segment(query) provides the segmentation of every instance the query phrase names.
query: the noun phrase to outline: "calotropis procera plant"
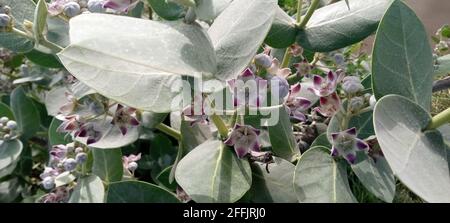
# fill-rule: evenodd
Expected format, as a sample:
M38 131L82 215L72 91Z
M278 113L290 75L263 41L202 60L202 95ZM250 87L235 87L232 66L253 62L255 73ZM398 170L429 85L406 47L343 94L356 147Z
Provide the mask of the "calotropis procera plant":
M0 50L2 87L0 109L0 201L65 202L300 202L393 202L398 184L403 184L424 202L450 202L450 108L432 117L430 113L434 80L450 73L448 52L449 26L442 27L434 38L437 44L433 51L422 23L411 9L401 0L298 1L295 15L290 15L274 0L119 0L0 0ZM361 42L372 34L376 35L371 56L365 54ZM437 90L447 90L448 84Z

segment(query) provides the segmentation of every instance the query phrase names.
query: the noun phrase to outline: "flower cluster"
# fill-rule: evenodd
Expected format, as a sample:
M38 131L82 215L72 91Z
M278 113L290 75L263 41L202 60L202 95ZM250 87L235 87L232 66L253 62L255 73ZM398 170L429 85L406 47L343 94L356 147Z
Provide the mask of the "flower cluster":
M239 158L242 158L253 151L258 152L260 151L260 145L258 137L260 133L260 131L248 125L242 125L236 124L233 129L228 138L224 142L226 145L233 146L236 153Z
M55 188L55 179L62 174L66 174L71 173L76 171L78 166L86 162L87 158L87 154L85 149L79 146L75 148L75 143L71 143L64 145L62 144L53 146L49 153L50 157L49 166L45 168L43 173L41 173L40 177L42 180L42 185L45 189L49 190Z
M1 117L0 120L0 140L9 140L15 138L17 135L17 123L13 120L9 120L9 118L7 117Z
M126 173L129 175L133 176L135 171L138 167L137 161L138 162L141 158L141 153L137 154L139 155L130 154L129 156L123 156L122 158L122 162L125 173Z
M62 14L70 18L71 18L80 14L89 12L94 13L104 13L109 9L113 12L122 13L126 13L130 10L134 8L139 1L137 0L53 0L49 3L48 8L49 14L53 16L61 15Z

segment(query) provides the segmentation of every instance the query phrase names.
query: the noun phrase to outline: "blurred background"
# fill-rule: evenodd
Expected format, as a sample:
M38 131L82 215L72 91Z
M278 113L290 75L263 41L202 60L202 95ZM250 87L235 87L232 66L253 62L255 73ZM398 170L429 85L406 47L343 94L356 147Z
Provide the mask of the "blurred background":
M434 35L437 29L438 29L444 24L450 24L450 0L405 0L411 6L422 21L424 23L429 35Z

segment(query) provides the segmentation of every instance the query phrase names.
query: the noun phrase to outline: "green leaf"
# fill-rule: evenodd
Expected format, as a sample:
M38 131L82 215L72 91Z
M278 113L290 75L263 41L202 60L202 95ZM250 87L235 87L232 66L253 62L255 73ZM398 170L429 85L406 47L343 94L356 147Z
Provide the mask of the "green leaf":
M47 7L45 0L39 0L37 3L34 15L33 30L33 35L36 42L36 46L40 44L37 44L44 38L44 34L43 33L46 27L47 21L48 10Z
M53 118L48 130L48 137L50 146L62 144L67 144L71 142L71 136L65 133L63 133L57 132L57 129L62 123L63 122L55 118Z
M124 182L111 183L108 188L107 195L107 203L179 203L179 201L175 195L168 191L162 188L155 185L144 182L138 181L122 181Z
M353 171L364 186L364 187L378 198L386 202L390 203L393 201L395 194L395 179L394 175L385 158L381 156L377 157L375 160L364 153L358 153L357 156L358 156L356 164L351 165Z
M431 120L431 118L427 111L409 99L402 96L394 95L389 95L380 99L375 107L374 114L374 125L377 138L383 153L390 166L397 177L413 192L428 202L450 202L450 177L447 154L448 152L442 136L438 130L421 131L427 127Z
M331 157L328 147L317 147L311 148L303 154L297 164L294 176L294 187L298 200L305 203L354 203L356 200L350 189L347 177L345 163L336 161Z
M164 121L168 114L169 113L157 113L144 111L141 115L141 125L146 128L155 128L156 126Z
M389 94L395 94L404 96L414 101L427 110L431 108L431 102L433 75L433 59L431 47L428 43L428 35L423 25L412 9L411 9L401 1L395 1L388 10L382 20L378 29L374 46L372 64L372 81L374 93L377 99Z
M375 135L373 124L373 112L371 111L367 112L351 117L349 124L347 129L354 127L356 128L357 132L357 137L361 139L364 139L369 137L373 135ZM330 134L338 132L343 131L346 129L341 129L340 125L341 125L343 117L343 114L340 112L335 115L332 118L329 123L327 130L327 134L329 142L332 142L332 138Z
M0 178L10 174L14 169L18 161L23 148L22 142L20 140L14 139L15 140L10 140L6 141L0 140Z
M205 21L209 21L213 20L227 7L228 7L232 0L196 0L195 12L198 19Z
M436 77L444 76L450 73L450 55L444 55L446 56L439 57L437 60L437 69L435 69L434 74L435 78Z
M176 170L175 177L176 181L193 200L200 203L210 202L219 203L232 203L238 201L250 188L252 180L250 166L247 160L240 159L232 152L232 148L226 147L221 141L215 140L211 140L200 145L188 154L180 161Z
M20 182L18 177L15 177L7 181L1 182L0 183L0 203L10 203L15 201L16 199L21 193L24 188Z
M47 39L52 42L62 47L64 47L68 46L70 42L69 35L69 26L67 22L58 17L48 17L47 22L48 29L47 32Z
M33 21L34 14L35 8L35 4L30 0L0 0L0 5L6 5L10 7L16 28L22 31L25 31L22 25L25 20ZM34 42L29 39L11 32L0 32L0 46L2 46L19 53L28 52L34 48Z
M69 200L69 203L103 203L105 195L105 189L103 185L102 180L98 176L92 175L82 177L77 180L77 184Z
M251 164L253 174L252 191L252 201L259 203L297 203L298 201L296 197L292 195L295 194L292 181L294 176L295 166L291 163L283 159L274 156L274 162L268 165L269 174L266 169L266 164L257 162Z
M358 42L364 39L373 33L377 28L378 24L387 8L391 5L392 0L353 0L349 2L350 4L350 10L344 1L329 5L316 10L304 30L300 30L298 34L297 41L303 48L316 52L327 52L342 48Z
M265 40L265 43L272 47L277 48L285 48L291 46L295 42L298 30L296 27L295 20L288 15L284 10L278 7L276 11L276 15L269 32Z
M184 13L184 7L175 3L166 1L164 0L147 0L154 12L159 16L166 20L176 20L182 18Z
M172 168L172 166L169 166L159 173L156 178L160 186L167 189L171 191L175 191L177 187L177 185L173 180L171 183L170 179L170 175Z
M8 117L8 119L13 120L15 120L13 113L10 109L9 106L1 102L0 103L0 118L3 117Z
M313 142L310 147L310 148L320 146L325 147L331 149L332 146L328 139L327 134L328 133L323 133L317 137Z
M108 184L112 182L120 181L123 177L123 173L122 154L121 149L98 149L92 148L93 162L92 173L100 177L104 181Z
M164 23L121 16L94 13L80 15L70 20L70 31L71 45L58 54L60 59L64 65L76 78L103 95L126 105L144 110L163 113L180 107L171 103L175 97L181 93L181 75L188 75L207 78L216 72L216 61L211 43L207 35L199 25L188 25L181 22Z
M34 49L30 51L26 53L25 52L25 56L32 62L38 65L50 68L61 68L62 66L58 59L54 54L50 54L42 52Z
M18 125L18 129L21 133L23 138L27 139L33 136L40 128L40 115L32 100L27 97L23 87L19 86L11 92L11 108L14 113Z
M218 70L214 77L220 80L225 80L235 78L250 62L263 42L272 24L276 11L277 5L275 0L234 0L215 20L208 31L217 56Z
M278 115L278 122L274 125L268 125L269 136L273 151L275 155L284 159L291 161L295 160L301 154L297 146L294 136L291 121L290 123L290 118L284 106L278 106L275 113L272 113L272 116Z

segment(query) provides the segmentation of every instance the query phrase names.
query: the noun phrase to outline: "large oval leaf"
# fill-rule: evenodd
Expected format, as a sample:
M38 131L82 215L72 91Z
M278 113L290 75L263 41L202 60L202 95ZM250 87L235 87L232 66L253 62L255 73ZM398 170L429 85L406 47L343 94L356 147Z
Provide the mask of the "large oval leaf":
M375 159L369 156L364 153L358 153L358 160L355 164L351 166L353 171L364 186L364 187L378 198L386 202L390 203L393 201L395 193L395 178L393 173L390 167L385 158L380 156Z
M105 195L105 189L103 185L102 180L98 176L92 175L82 177L77 180L77 184L69 200L69 203L103 203Z
M294 176L294 187L297 197L300 202L313 203L354 203L356 200L351 191L348 183L347 174L344 162L336 162L331 156L329 150L325 147L314 147L305 152L300 159L297 164Z
M431 105L431 101L433 74L433 63L432 50L428 43L427 33L422 23L412 10L402 1L395 1L386 13L379 25L374 46L372 64L372 81L374 93L377 99L389 94L396 94L401 95L413 100L424 108L429 110Z
M19 86L11 92L11 108L14 113L17 123L19 132L21 133L23 138L28 138L33 136L35 132L37 132L40 128L41 121L40 119L40 115L37 109L32 100L32 99L28 98L23 87Z
M172 109L178 109L177 105L172 105L172 99L181 92L181 75L189 75L199 77L211 77L216 71L216 61L213 48L207 35L199 25L188 25L181 22L164 23L127 17L102 14L88 14L78 16L70 20L70 31L71 45L60 53L58 55L65 67L78 79L101 94L129 106L161 113L170 111Z
M289 46L295 42L298 30L295 23L296 21L292 18L282 9L278 6L276 13L275 18L269 32L266 37L265 42L272 47L277 48L285 48Z
M297 39L298 43L303 47L314 52L326 52L335 50L358 42L370 35L377 29L378 24L387 8L391 5L392 0L351 0L348 7L346 3L342 1L323 7L315 11L308 23L306 29L299 31Z
M268 129L270 141L274 154L280 157L289 161L293 161L297 159L300 154L296 141L294 137L293 130L289 115L288 115L284 106L279 106L281 107L276 108L276 112L272 113L272 116L278 115L278 120L275 125L269 125Z
M441 134L437 130L423 131L428 125L431 120L430 116L423 108L412 101L404 97L396 95L388 95L379 100L374 111L374 125L377 138L384 155L396 176L412 191L425 200L429 202L450 202L450 175L448 163L447 150Z
M275 0L234 0L216 19L208 31L210 36L217 56L218 70L215 77L220 80L224 80L234 78L245 68L254 56L260 46L263 42L272 24L275 14L277 5Z
M101 149L92 149L93 159L92 173L98 176L107 183L119 181L123 178L123 173L122 154L121 149L111 149L107 150Z
M247 160L240 159L233 153L231 148L225 147L221 141L211 140L200 145L184 157L179 163L176 170L175 177L177 182L195 202L201 202L233 203L240 199L250 188L252 180L250 166Z
M256 202L267 203L298 203L297 197L293 196L294 192L295 194L292 181L294 176L295 166L291 163L283 159L274 156L274 162L266 166L267 164L256 162L251 165L252 169L253 178L252 187L252 195L253 193L252 201ZM270 172L266 172L268 168Z
M9 6L11 9L12 15L14 19L15 27L22 31L25 31L22 25L25 20L33 21L34 17L35 5L32 0L0 0L0 6ZM5 47L17 52L28 52L34 48L34 42L28 39L14 33L10 32L0 32L0 46Z
M196 0L196 5L195 10L197 18L204 21L209 21L213 20L227 7L228 7L232 0Z
M16 139L15 140L11 140L7 141L0 140L0 178L11 173L14 169L14 167L17 163L19 157L22 151L23 146L21 141L20 141Z
M109 186L106 199L107 203L179 203L179 201L175 195L168 191L162 188L155 185L144 182L138 181L125 181L123 182L111 183Z

